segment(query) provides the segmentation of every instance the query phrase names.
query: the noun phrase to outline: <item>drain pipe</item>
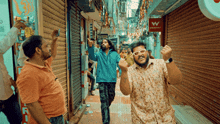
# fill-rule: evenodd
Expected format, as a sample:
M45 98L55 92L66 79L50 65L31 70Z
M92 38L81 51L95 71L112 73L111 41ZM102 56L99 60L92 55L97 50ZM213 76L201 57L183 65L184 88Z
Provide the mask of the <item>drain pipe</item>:
M166 15L169 10L170 10L176 5L180 2L182 1L180 0L179 0L176 2L170 7L165 11L165 13Z

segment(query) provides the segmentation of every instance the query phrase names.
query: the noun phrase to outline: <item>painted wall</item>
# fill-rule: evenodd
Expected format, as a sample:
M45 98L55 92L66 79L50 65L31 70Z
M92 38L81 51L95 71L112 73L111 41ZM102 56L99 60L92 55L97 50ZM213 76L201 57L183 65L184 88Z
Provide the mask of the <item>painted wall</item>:
M161 55L160 50L161 52L160 48L161 44L160 40L160 36L159 33L157 33L156 42L155 56L156 59L160 59L160 53Z
M22 43L29 37L34 34L38 34L38 30L37 11L36 4L37 6L37 1L35 0L12 0L13 20L14 19L17 17L18 20L21 19L25 20L27 22L27 15L29 18L29 20L26 24L27 27L23 30L21 31L21 35L19 35L19 37L16 42L16 47L20 48ZM22 115L23 117L22 124L27 124L28 122L28 116L27 118L28 113L27 109L26 104L22 103L19 98L19 100L21 108ZM19 54L19 50L16 50L16 54L15 59L16 66L19 66L16 60L18 59ZM19 70L23 67L19 67L18 71ZM20 73L19 71L18 73Z
M152 56L156 56L155 55L154 49L155 51L154 44L154 40L153 36L150 36L148 39L148 50L151 50L152 52Z

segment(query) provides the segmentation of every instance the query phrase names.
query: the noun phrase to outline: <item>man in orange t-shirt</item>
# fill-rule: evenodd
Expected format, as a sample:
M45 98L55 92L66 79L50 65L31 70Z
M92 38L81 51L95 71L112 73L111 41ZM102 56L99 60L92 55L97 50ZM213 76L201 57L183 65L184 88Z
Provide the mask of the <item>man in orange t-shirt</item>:
M65 97L64 92L60 83L57 78L52 71L51 65L52 61L56 56L57 52L57 46L56 42L58 37L55 37L58 32L57 30L53 30L52 37L53 40L51 45L51 49L49 51L48 42L38 35L34 35L28 38L22 45L24 53L29 59L25 60L25 65L22 69L20 75L19 75L16 83L18 88L20 97L22 102L26 104L29 113L28 118L28 124L64 124L63 114L67 112L65 104Z

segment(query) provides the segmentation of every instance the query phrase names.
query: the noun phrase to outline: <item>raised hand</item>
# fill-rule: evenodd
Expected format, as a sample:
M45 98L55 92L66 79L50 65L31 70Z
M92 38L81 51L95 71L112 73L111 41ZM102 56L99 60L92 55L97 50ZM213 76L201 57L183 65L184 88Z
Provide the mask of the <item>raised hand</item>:
M15 28L20 29L22 28L25 29L26 27L27 26L23 23L26 21L22 20L17 20L14 25L13 27L17 27Z
M59 38L55 36L58 34L58 30L54 29L54 30L51 35L52 36L52 40L57 40Z
M89 37L88 39L88 43L89 47L92 47L93 43L93 42Z
M163 56L164 61L167 61L170 57L171 59L172 50L167 44L161 51L161 53Z
M121 60L119 62L119 67L120 67L122 71L127 71L128 69L128 63L124 60L126 59L121 58Z

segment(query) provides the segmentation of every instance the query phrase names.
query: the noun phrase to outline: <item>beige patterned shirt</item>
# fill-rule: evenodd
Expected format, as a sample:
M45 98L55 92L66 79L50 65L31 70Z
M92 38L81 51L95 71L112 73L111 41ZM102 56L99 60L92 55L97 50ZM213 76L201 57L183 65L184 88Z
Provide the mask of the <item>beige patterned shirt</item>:
M131 104L131 112L132 120L133 124L174 124L176 123L174 114L174 110L169 102L168 93L168 72L166 66L166 65L163 59L149 59L149 63L146 69L142 68L135 63L135 64L128 68L128 76L129 80L132 84L132 93L130 94Z

